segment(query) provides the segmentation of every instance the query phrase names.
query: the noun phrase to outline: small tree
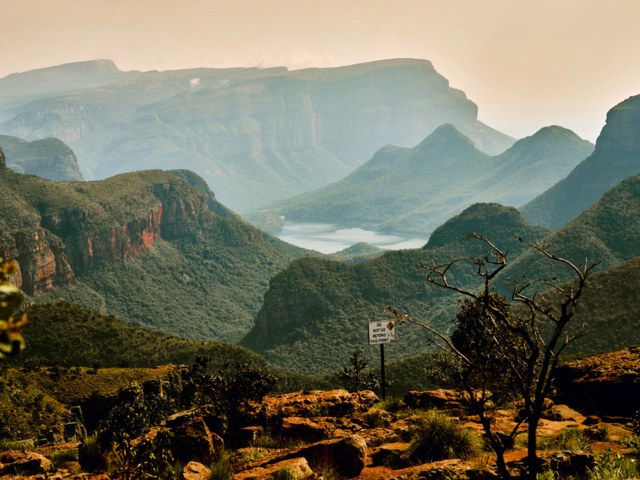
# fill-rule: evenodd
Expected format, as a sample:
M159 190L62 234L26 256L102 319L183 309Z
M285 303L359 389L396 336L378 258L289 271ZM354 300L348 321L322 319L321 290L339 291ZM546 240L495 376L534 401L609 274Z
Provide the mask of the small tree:
M349 360L353 368L345 367L340 371L335 374L341 382L346 390L350 392L357 392L361 389L366 390L379 391L382 386L381 381L374 372L364 373L364 370L369 366L370 358L363 356L359 350L353 353ZM385 381L386 386L390 386L393 382Z
M497 467L503 478L510 478L504 459L504 451L511 446L523 421L528 421L528 465L530 478L535 479L537 467L536 449L538 424L543 410L544 399L548 398L560 354L569 343L585 333L571 337L563 331L573 317L588 278L599 262L580 268L567 260L556 256L540 246L525 242L519 237L514 238L536 250L552 261L569 266L576 274L575 284L565 288L556 282L557 278L519 281L507 279L513 303L523 305L524 313L515 316L505 300L494 293L492 282L507 265L507 252L502 252L487 238L474 233L464 236L469 240L483 241L487 248L483 256L457 259L442 265L417 265L429 271L425 281L456 292L470 299L462 303L457 319L459 329L450 337L389 307L390 312L402 323L407 321L420 325L436 337L428 339L442 351L439 361L444 379L461 387L466 393L470 409L479 416L488 439L497 456ZM524 401L525 417L509 432L497 432L490 416L496 404L508 398L510 389ZM475 266L475 274L483 280L483 289L478 293L449 284L447 275L452 266L461 262L468 262ZM561 299L557 309L549 305L537 289L538 284L556 292Z
M231 374L229 363L225 363L216 376L207 373L207 366L211 361L211 357L197 357L192 369L186 376L193 396L192 403L199 406L205 406L217 423L217 433L223 433L232 432L241 427L249 420L256 404L261 401L264 396L271 392L278 382L278 378L265 372L260 368L242 364L236 365L234 375Z

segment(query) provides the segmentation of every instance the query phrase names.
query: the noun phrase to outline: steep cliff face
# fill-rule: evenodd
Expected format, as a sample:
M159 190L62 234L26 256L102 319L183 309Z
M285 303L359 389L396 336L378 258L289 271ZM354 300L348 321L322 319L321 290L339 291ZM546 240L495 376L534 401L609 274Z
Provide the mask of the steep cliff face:
M615 187L621 181L640 172L640 94L623 101L608 112L606 124L597 140L594 152L572 170L567 177L526 204L520 209L523 216L531 223L557 229L574 219L596 202L607 191Z
M477 118L478 108L462 91L451 88L447 79L440 75L428 60L396 59L336 68L289 71L285 69L204 69L169 72L150 72L126 82L84 89L62 97L52 94L36 104L15 102L22 107L20 113L0 124L2 130L28 139L54 136L69 142L77 150L84 173L94 180L125 172L153 168L188 168L202 176L226 205L242 212L321 187L338 180L363 163L386 144L413 147L442 124L452 123L486 153L496 155L513 144L513 139L482 124ZM194 77L199 79L196 89L189 83Z
M37 195L42 190L56 185L41 179L16 173L7 169L0 175L0 184L4 189L1 203L7 211L0 218L0 225L4 224L0 238L0 254L17 259L20 268L14 282L27 293L34 296L44 295L58 285L74 285L76 274L82 274L104 264L113 265L132 260L147 252L150 246L160 239L163 230L174 236L190 232L188 222L180 222L196 216L207 209L204 196L176 177L162 172L156 172L146 179L141 190L133 190L115 205L110 197L117 196L118 191L139 180L143 174L130 174L111 182L114 193L100 192L101 185L87 184L79 190L87 199L87 206L76 208L63 208L72 202L78 190L63 185L58 187L54 199L57 204L45 204L47 195ZM16 223L15 218L10 219L10 214L21 208L27 210L29 220Z

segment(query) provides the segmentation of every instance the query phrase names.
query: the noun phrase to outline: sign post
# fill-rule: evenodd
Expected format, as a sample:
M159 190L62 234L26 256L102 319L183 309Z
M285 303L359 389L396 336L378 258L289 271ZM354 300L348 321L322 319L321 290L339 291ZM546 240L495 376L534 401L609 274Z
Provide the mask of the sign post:
M389 343L395 343L395 323L392 321L387 322L369 322L369 345L380 345L381 363L382 396L384 401L386 398L386 382L385 373L384 350L384 344Z

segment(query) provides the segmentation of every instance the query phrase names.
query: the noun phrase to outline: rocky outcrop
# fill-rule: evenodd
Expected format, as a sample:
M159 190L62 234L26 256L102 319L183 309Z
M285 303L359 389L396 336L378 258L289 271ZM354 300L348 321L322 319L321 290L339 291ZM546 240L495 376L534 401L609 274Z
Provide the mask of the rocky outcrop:
M41 474L51 469L53 463L48 459L40 454L33 452L5 451L0 454L0 476L10 475Z
M351 393L343 389L328 391L315 391L305 392L301 391L282 395L265 397L258 411L257 416L262 419L294 417L308 417L312 411L322 411L325 416L342 416L348 413L354 413L368 410L379 398L371 391L366 391L355 393Z
M79 203L74 194L88 195L87 206L78 208L51 208L47 203L24 206L25 200L21 198L11 198L23 209L32 207L33 218L24 219L17 223L15 219L4 222L6 226L2 228L3 218L0 212L0 256L14 258L21 268L14 280L28 295L38 296L46 294L58 285L74 285L76 275L87 272L103 264L112 265L126 262L146 253L151 245L161 239L163 235L168 238L181 236L201 227L198 222L191 221L208 209L204 195L187 186L185 182L167 174L161 180L169 180L140 186L139 191L132 191L128 197L104 201L103 186L79 187L72 190L55 189L41 180L30 182L32 190L48 188L69 196L71 205ZM9 186L14 182L28 183L9 170L5 180ZM91 187L97 190L96 195L103 203L97 203L91 196ZM124 178L124 186L114 185L114 189L131 187ZM134 173L130 182L139 181ZM205 221L213 221L207 217Z
M73 285L76 280L65 253L65 246L61 239L41 227L32 227L16 231L14 235L17 253L15 256L20 268L21 276L21 288L27 293L34 296L39 296L47 293L56 285Z
M5 155L1 147L0 149L0 170L7 168L6 166L6 162Z
M585 408L592 412L611 417L621 417L625 419L632 418L639 407L637 400L640 395L640 346L634 346L616 352L593 356L585 359L567 363L558 368L554 383L557 391L556 400L579 408Z

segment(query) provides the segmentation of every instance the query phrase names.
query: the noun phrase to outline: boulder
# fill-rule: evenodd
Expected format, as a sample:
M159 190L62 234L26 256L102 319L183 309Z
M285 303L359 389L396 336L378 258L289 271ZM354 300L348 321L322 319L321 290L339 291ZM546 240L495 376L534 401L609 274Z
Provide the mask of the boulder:
M10 475L39 474L50 470L52 465L51 461L42 455L34 452L22 451L8 451L0 453L0 475Z
M338 474L349 478L357 476L364 468L367 458L367 446L365 440L360 435L351 435L351 436L339 439L327 440L277 453L239 466L242 472L266 467L287 460L303 457L311 464L322 465L330 465Z
M301 391L275 396L265 397L256 412L257 418L263 421L269 418L304 417L331 416L339 417L349 413L368 411L372 405L378 401L378 397L371 391L351 393L343 389L328 391L311 391L307 392Z
M186 419L180 424L171 428L174 434L172 441L174 455L176 460L183 463L187 463L195 459L205 462L211 462L215 456L216 451L221 451L224 447L224 442L219 436L209 430L201 417L194 417Z
M632 417L638 408L637 399L640 395L640 346L634 346L615 352L593 356L580 360L566 363L557 369L555 383L557 400L602 416L611 415L622 417Z
M250 470L246 470L233 476L233 480L270 480L279 477L278 473L287 469L292 478L297 480L312 476L313 472L309 466L306 458L302 457L297 457Z
M306 443L313 443L329 437L332 431L335 430L335 425L329 421L318 419L312 419L301 417L290 417L284 419L281 429L281 435L288 439L297 440L301 440Z
M357 476L364 469L367 459L367 446L365 441L360 435L352 435L341 439L323 441L311 445L299 448L295 454L304 457L311 462L315 464L327 464L332 466L336 471L339 474L349 478Z
M465 393L442 389L422 392L411 391L407 393L404 399L404 403L410 408L430 409L434 408L451 412L457 415L463 415L466 408L466 395Z
M184 468L182 474L182 480L207 480L211 472L208 468L200 463L196 462L189 462Z
M402 461L401 456L411 445L410 443L400 442L396 442L394 443L387 443L380 446L373 450L371 454L371 458L373 466L386 466L396 468L403 467L407 467L408 463Z

